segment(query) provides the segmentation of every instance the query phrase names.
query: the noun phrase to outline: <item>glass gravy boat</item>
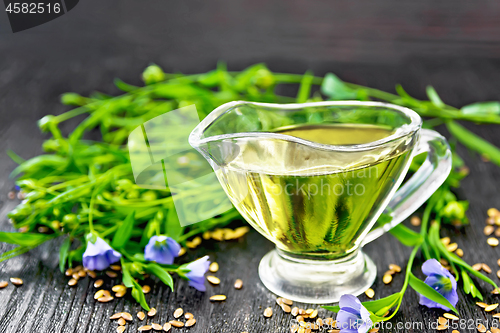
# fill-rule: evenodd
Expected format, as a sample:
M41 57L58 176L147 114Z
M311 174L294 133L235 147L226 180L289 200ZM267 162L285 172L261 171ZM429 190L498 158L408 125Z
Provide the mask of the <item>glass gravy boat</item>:
M276 249L263 256L259 268L260 281L271 291L286 298L307 303L336 303L343 294L359 295L372 285L377 271L374 263L361 249L366 244L372 241L405 219L424 203L446 179L451 169L451 153L445 139L435 131L422 129L420 116L410 109L384 103L351 101L295 104L272 104L236 101L222 105L209 114L190 134L189 141L209 162L232 203L251 226L276 245ZM416 173L400 188L413 157L424 152L428 153L425 161ZM387 222L372 230L377 220Z

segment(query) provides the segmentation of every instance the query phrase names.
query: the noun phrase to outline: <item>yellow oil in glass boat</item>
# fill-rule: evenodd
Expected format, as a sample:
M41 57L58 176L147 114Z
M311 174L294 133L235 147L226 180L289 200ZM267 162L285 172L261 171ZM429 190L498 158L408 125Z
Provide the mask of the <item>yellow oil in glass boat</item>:
M217 171L217 175L236 208L249 223L278 246L281 250L298 255L316 256L330 259L345 256L382 206L383 202L404 170L410 154L403 149L383 149L373 152L332 152L318 150L304 149L303 145L287 140L272 139L256 142L250 141L240 146L238 156ZM303 125L281 129L275 132L327 145L352 145L372 142L390 136L393 132L383 127L363 124L341 125Z

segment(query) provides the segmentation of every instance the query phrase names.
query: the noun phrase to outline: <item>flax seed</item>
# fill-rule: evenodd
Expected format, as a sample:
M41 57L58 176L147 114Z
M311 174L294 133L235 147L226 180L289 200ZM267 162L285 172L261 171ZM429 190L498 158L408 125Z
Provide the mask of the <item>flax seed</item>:
M152 323L151 325L154 331L155 330L160 331L162 330L162 326L156 323Z
M243 281L241 279L237 279L234 284L234 288L239 290L240 289L241 289L243 285Z
M455 254L459 256L459 257L463 257L464 253L462 249L460 248L458 248L455 252Z
M282 298L282 302L286 304L291 306L292 304L293 306L293 301L285 298Z
M210 297L210 301L225 301L227 297L225 296L227 295L215 295Z
M443 317L439 317L438 319L438 323L441 325L443 325L447 324L448 320L447 319Z
M122 318L122 314L123 313L119 312L114 314L108 319L113 320Z
M188 320L187 320L185 324L186 327L193 327L191 326L195 325L196 321L196 319L192 318Z
M496 237L500 237L500 228L497 228L494 233L494 234Z
M121 317L127 321L132 321L133 319L132 315L130 313L126 312L122 312L121 315Z
M446 247L449 252L453 252L458 248L458 244L456 243L452 243L446 246Z
M194 316L192 313L187 312L187 313L184 314L185 319L188 320L195 317Z
M124 326L118 326L116 329L117 333L123 333L126 329L126 327Z
M117 293L120 292L126 291L127 288L123 285L116 285L112 287L112 291Z
M171 328L171 324L167 322L167 324L166 322L163 326L163 331L168 332Z
M94 287L96 288L100 288L103 284L103 280L101 279L96 280L94 283Z
M444 313L443 316L444 317L451 320L459 320L459 317L456 316L450 313Z
M491 269L487 264L483 263L482 264L482 268L486 273L490 274L492 271Z
M482 308L486 308L488 305L488 304L481 302L476 302L476 306L477 305Z
M495 327L491 327L491 333L500 333L500 329Z
M102 290L98 290L94 295L94 299L98 299L110 293L106 291L108 290L106 290L100 289Z
M371 329L367 332L370 333L377 333L379 330L379 328L374 328L372 329Z
M421 224L421 219L417 216L412 216L410 220L411 225L416 226L420 226Z
M401 272L401 267L399 265L395 264L389 264L389 269L393 271L398 273Z
M485 333L487 329L486 328L483 324L479 324L477 327L477 330L482 333Z
M142 321L143 320L144 320L146 316L144 312L141 311L137 313L137 315L138 319Z
M121 271L121 266L119 265L110 265L110 268L115 271Z
M178 319L178 318L182 316L183 312L184 312L182 308L177 308L174 312L173 314L174 318Z
M116 272L112 271L108 271L110 270L106 271L106 275L111 278L115 278L119 275Z
M148 285L143 285L145 286L141 286L143 287L141 288L144 294L148 294L151 290L151 287Z
M446 330L448 327L448 325L438 325L436 329L439 331L444 330Z
M319 317L316 321L316 324L320 327L324 326L323 325L323 320L320 318Z
M479 271L482 269L482 263L477 263L473 265L472 266L472 267L474 270Z
M12 284L16 286L20 286L23 285L23 280L19 278L11 277L10 280Z
M170 323L170 324L175 327L179 328L184 326L184 323L180 321L172 320L168 322Z
M72 279L69 280L68 283L69 286L75 286L78 282L78 280L76 280L72 278Z
M306 310L305 310L301 308L299 308L299 314L302 315L306 314Z
M490 312L494 310L498 307L499 304L497 302L496 304L492 304L488 306L484 309L486 312Z
M207 276L206 278L211 284L216 285L220 284L220 279L214 276Z
M80 278L79 274L77 273L79 272L76 272L72 274L72 278L78 281Z
M392 280L392 276L390 275L385 275L384 274L383 279L384 284L389 284Z
M68 268L65 272L65 276L72 276L73 272L73 269L72 268Z
M309 316L309 318L313 319L317 317L318 313L318 310L314 310Z
M82 270L77 273L80 278L82 278L86 277L87 273L83 270Z
M157 312L157 311L154 307L150 309L147 313L148 316L151 317L155 316Z
M120 326L124 326L126 323L124 319L123 318L119 318L118 321L117 321Z
M297 316L299 312L299 308L298 307L294 307L293 309L292 307L291 314L295 317Z
M120 298L124 297L126 294L126 290L122 291L115 293L115 297Z
M269 318L271 317L273 313L272 308L269 307L265 309L264 314L265 317Z
M496 318L500 318L500 313L495 313L497 314L493 314L492 317Z
M493 247L495 247L499 245L499 240L497 238L491 237L487 239L487 244Z
M149 325L145 325L138 328L139 333L140 332L149 331L152 329L152 326Z
M309 309L306 310L306 314L311 315L309 314L313 313L314 309L309 308Z
M90 270L87 270L87 275L94 279L98 276L97 275L94 271Z
M6 281L0 281L0 289L2 289L8 286L8 282Z
M185 254L186 253L186 249L183 247L182 246L178 254L179 257Z
M291 310L290 306L284 303L282 303L281 306L282 310L286 313L290 313L291 311Z
M444 237L443 239L442 237L440 241L442 242L442 244L446 246L450 244L451 240L449 237Z
M97 300L102 303L106 303L111 301L115 298L111 296L103 296L97 299Z
M217 262L212 262L209 267L209 271L213 273L217 272L219 270L219 266Z
M297 322L303 322L304 321L304 317L300 315L299 314L296 318Z
M373 289L371 288L370 288L366 290L365 293L368 298L372 299L374 297L375 293Z
M495 217L499 215L500 215L500 211L498 209L494 208L489 208L487 211L487 215L490 217Z
M457 330L453 330L452 333L461 333Z
M494 226L490 225L486 225L483 230L484 235L489 236L494 232L495 228Z

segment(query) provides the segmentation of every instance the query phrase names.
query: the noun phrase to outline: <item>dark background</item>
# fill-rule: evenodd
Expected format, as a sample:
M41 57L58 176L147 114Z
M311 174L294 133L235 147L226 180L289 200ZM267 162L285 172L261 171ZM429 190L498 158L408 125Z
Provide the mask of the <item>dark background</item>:
M14 165L3 152L10 148L26 158L39 154L43 137L35 122L46 114L58 114L68 109L57 101L60 94L69 91L87 94L95 90L117 94L111 81L117 76L131 83L138 83L141 72L152 61L170 72L196 73L213 69L219 59L227 62L229 70L240 70L253 63L266 62L272 71L302 73L311 68L317 76L332 71L347 81L392 91L396 83L401 83L414 97L425 98L425 85L433 85L446 103L459 107L467 103L500 99L500 0L411 1L374 0L356 1L250 1L82 0L71 12L41 26L15 34L11 32L5 12L0 12L0 169L1 230L11 230L5 215L17 203L6 198L14 183L7 177ZM125 309L135 314L139 307L127 299L105 304L96 303L92 296L95 291L88 281L73 288L66 286L67 279L57 271L57 243L53 242L18 258L0 264L0 280L19 275L26 283L19 290L11 286L0 291L0 332L114 332L116 325L107 319L111 313ZM287 332L291 317L282 315L277 307L273 318L264 320L262 313L264 307L274 304L274 297L258 282L257 267L260 258L273 246L254 231L242 243L207 244L208 251L221 265L222 284L202 295L180 281L174 295L158 284L148 296L159 312L154 322L170 321L174 309L180 306L194 313L198 322L191 332ZM472 173L463 183L463 197L471 202L469 214L471 225L461 232L446 230L466 253L464 258L468 263L486 262L496 271L500 251L486 245L482 231L487 208L500 205L499 183L500 169L459 148ZM380 278L390 262L405 265L409 251L388 235L365 248L378 266L379 276L374 287L378 298L401 289L403 278L399 275L390 286L383 285ZM419 307L416 293L408 290L400 313L392 322L435 321L440 312ZM492 320L477 308L471 298L462 295L458 306L463 320ZM498 126L468 126L495 144L500 144ZM207 297L214 293L226 293L230 298L223 304L210 304ZM232 280L243 277L245 288L236 294L232 287ZM495 304L497 296L489 296L489 288L482 285L486 301ZM9 250L10 246L0 243L0 253ZM126 332L136 332L137 320ZM413 331L392 329L392 332Z

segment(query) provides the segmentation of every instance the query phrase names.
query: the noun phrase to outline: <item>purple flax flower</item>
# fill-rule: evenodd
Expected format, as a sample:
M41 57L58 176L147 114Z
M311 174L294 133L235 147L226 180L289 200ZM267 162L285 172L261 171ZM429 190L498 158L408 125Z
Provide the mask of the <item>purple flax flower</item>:
M428 277L423 281L443 296L454 306L455 306L458 301L457 288L457 284L455 279L451 273L447 270L435 259L428 259L422 266L422 271ZM440 308L449 311L450 309L425 297L420 294L420 304L431 308Z
M165 264L170 265L174 263L174 258L178 256L181 246L173 239L169 237L165 236L152 236L149 241L145 248L144 255L145 253L145 259L149 261L154 261L161 264Z
M201 258L188 264L185 269L190 271L185 274L185 277L189 279L189 285L195 288L200 291L205 291L206 289L204 282L205 280L204 275L207 271L209 267L210 263L208 255Z
M372 325L369 312L361 303L358 298L352 295L346 294L342 295L339 302L340 310L337 315L336 320L336 325L337 329L341 329L339 333L365 333L369 330Z
M110 266L110 264L114 263L120 260L121 254L110 247L107 242L97 236L95 243L92 243L91 240L88 241L86 250L83 255L83 264L85 268L92 270L103 270Z

